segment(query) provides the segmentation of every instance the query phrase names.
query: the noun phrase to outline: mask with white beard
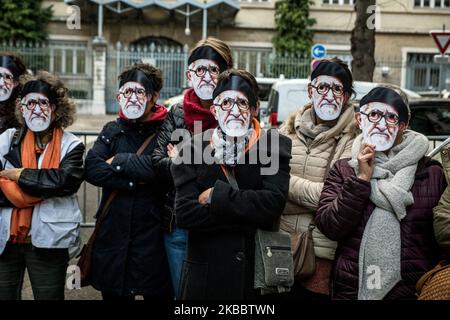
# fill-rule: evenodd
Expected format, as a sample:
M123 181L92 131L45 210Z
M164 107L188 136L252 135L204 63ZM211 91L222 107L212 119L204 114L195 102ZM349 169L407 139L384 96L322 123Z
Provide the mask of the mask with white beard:
M247 97L239 91L231 90L223 91L215 98L213 103L216 112L215 116L221 129L227 136L234 137L241 137L248 133L251 119L251 113ZM239 108L238 103L242 106L247 106L248 110L244 111Z
M142 117L146 110L147 97L145 88L141 84L137 82L129 81L124 84L119 90L118 101L122 112L128 119L133 120Z
M10 98L13 91L15 87L14 78L13 74L9 71L9 69L2 67L0 67L0 102L2 102L6 101Z
M315 77L311 84L313 85L311 99L314 109L316 115L321 119L325 121L331 121L336 119L340 116L344 101L343 86L342 82L338 79L334 77L326 75L322 75ZM342 90L342 94L338 95L332 91L334 87L336 91L337 90ZM327 90L327 86L329 87L328 92ZM320 93L323 92L327 91L326 93Z
M365 105L360 108L360 115L361 119L359 125L363 135L364 142L370 144L375 145L375 151L385 151L390 149L393 145L397 136L399 128L399 124L393 124L399 117L398 112L391 106L387 104L379 102L372 102Z
M206 59L199 59L189 64L189 71L191 79L191 83L194 90L196 94L200 99L205 100L211 100L212 98L213 92L217 84L217 78L220 72L220 68L214 61Z
M22 114L27 126L31 131L36 132L40 132L44 131L48 129L51 123L52 119L52 114L53 108L49 100L45 95L38 93L28 93L21 101L21 110Z

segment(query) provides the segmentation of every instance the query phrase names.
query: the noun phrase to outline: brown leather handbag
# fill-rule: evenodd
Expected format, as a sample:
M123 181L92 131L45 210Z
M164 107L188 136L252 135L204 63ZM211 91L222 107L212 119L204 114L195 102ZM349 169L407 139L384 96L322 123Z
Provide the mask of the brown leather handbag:
M98 232L103 221L107 215L112 202L118 193L118 190L113 190L107 199L96 221L93 233L91 235L86 245L84 245L79 257L77 264L80 270L80 283L81 287L89 286L91 281L92 265L92 259L95 242ZM137 155L141 155L144 151L151 141L155 134L150 135L140 147L136 153Z
M417 283L416 288L418 300L450 300L450 261L441 261L437 266L422 276Z
M296 281L304 280L314 275L316 268L316 260L314 248L313 233L315 226L313 222L315 218L313 218L310 223L307 230L303 232L292 232L291 237L292 252L294 263L294 277ZM323 180L325 181L328 174L338 141L335 140L328 159Z
M292 248L292 252L294 264L294 277L296 281L304 280L314 275L316 267L315 254L314 249L314 245L312 233L315 227L315 225L311 223L308 227L307 231L299 233L295 233L291 236Z

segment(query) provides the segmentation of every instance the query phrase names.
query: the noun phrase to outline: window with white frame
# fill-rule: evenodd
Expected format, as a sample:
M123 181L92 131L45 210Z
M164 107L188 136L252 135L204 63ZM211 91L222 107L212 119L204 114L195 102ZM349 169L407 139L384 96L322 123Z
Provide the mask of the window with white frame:
M355 1L356 0L323 0L323 4L330 5L354 5Z
M414 2L414 6L420 8L450 8L450 0L415 0Z

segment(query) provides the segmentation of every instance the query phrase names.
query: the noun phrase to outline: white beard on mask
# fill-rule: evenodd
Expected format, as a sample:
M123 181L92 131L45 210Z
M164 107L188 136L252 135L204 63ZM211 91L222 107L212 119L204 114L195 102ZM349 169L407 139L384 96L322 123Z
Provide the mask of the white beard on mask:
M249 142L249 140L253 133L254 129L250 128L244 136L236 137L230 137L224 134L222 130L218 127L214 129L212 137L212 145L214 149L214 157L219 164L224 164L230 166L236 166L239 160L243 154Z
M370 144L375 145L375 151L385 151L390 149L393 145L396 139L399 128L398 125L387 126L384 118L381 118L378 123L372 123L368 120L367 115L361 114L361 118L360 129L362 130L363 138L364 142ZM361 111L368 114L374 110L378 110L382 112L390 112L394 113L398 115L397 111L393 107L383 103L377 102L372 102L372 103L362 106L360 110Z
M26 106L22 106L22 114L27 126L31 131L36 132L41 132L47 130L51 124L52 112L51 107L49 110L45 110L41 109L40 105L37 105L34 110L29 110ZM45 95L38 93L29 93L22 99L22 103L24 104L31 99L39 101L41 99L48 99Z
M332 88L331 87L325 96L318 93L315 88L312 88L312 98L311 98L315 113L321 119L325 121L331 121L336 119L340 116L343 105L343 96L335 98L333 94ZM326 83L330 85L330 86L334 84L342 86L342 82L338 79L331 76L322 75L317 77L313 80L312 85L316 86L320 83Z
M235 103L230 111L225 111L219 106L221 102L225 99L229 98L234 100L241 99L248 100L245 95L238 91L228 90L221 93L216 97L214 101L216 113L215 117L218 122L219 126L224 133L228 136L235 137L240 137L245 135L249 132L251 116L251 111L249 110L246 112L241 113L237 105Z
M131 120L137 119L143 116L146 110L147 97L143 101L139 100L134 92L128 99L123 94L119 94L118 100L121 110L125 117ZM125 83L119 90L119 92L123 92L129 88L137 90L138 89L145 89L140 83L130 81Z
M189 71L191 75L191 80L192 86L197 96L202 100L212 100L213 92L217 84L217 77L215 80L210 74L208 70L203 77L198 77L193 71ZM211 60L205 59L198 59L192 63L189 67L190 70L196 70L199 66L203 66L208 67L213 66L218 68L217 64Z
M0 102L2 102L7 101L10 97L12 93L12 90L10 90L5 86L1 86L0 84Z

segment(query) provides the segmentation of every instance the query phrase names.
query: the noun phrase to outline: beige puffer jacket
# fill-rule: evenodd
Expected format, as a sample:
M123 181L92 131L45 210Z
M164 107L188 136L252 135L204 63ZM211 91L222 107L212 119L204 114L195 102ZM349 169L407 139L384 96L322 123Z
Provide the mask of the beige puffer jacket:
M448 186L447 187L442 195L438 205L433 209L434 215L434 230L436 239L439 244L444 251L446 257L450 258L450 147L445 147L441 152L442 164L444 168Z
M312 220L318 205L322 189L327 164L331 156L330 169L336 160L351 157L351 150L352 144L359 131L354 115L353 106L348 105L335 126L327 131L321 133L308 145L304 136L298 129L299 124L306 110L311 109L311 104L307 104L303 109L288 117L285 123L280 127L279 131L290 138L292 142L291 174L288 200L280 222L280 230L289 233L306 231L308 226ZM313 235L316 257L333 260L336 248L336 242L329 240L315 227ZM334 156L330 154L336 142Z

